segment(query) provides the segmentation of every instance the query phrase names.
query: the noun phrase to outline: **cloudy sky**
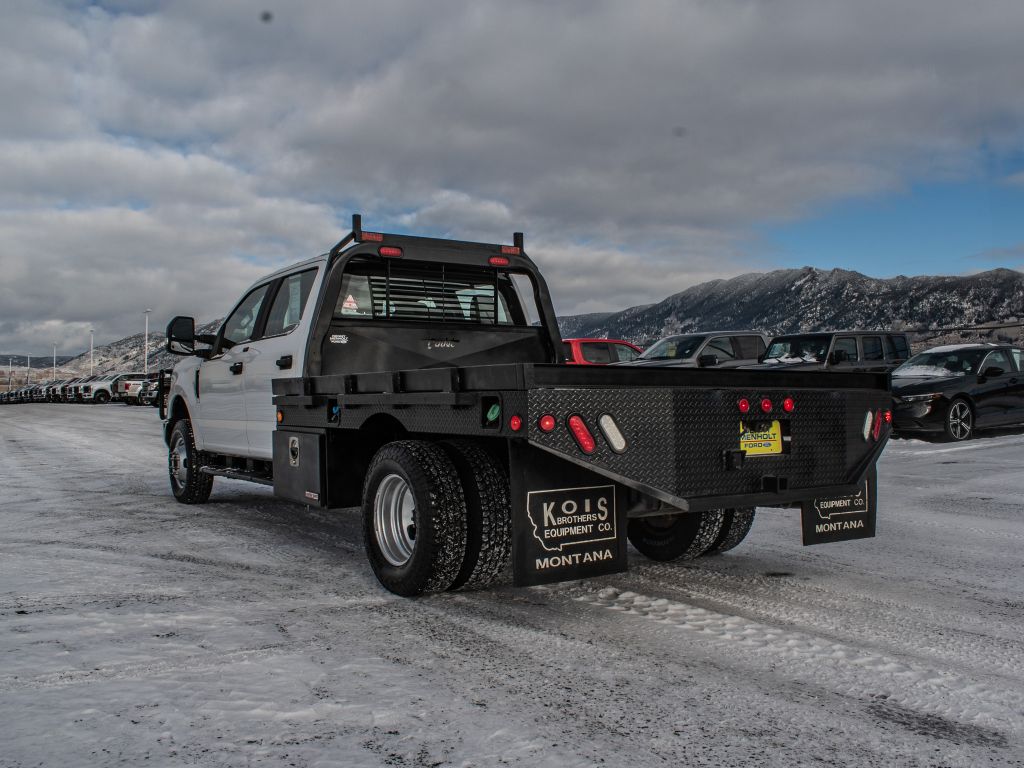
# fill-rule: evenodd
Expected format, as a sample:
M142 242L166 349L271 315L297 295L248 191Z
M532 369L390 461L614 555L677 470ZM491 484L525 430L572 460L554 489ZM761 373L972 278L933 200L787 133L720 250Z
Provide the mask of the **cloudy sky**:
M345 233L351 212L362 212L368 228L507 242L515 229L526 231L527 249L547 273L559 314L616 309L656 300L702 280L786 266L845 267L878 276L969 272L1024 263L1024 5L1019 1L906 0L677 0L673 2L455 0L346 2L66 2L3 0L0 14L0 352L79 352L95 327L97 344L141 331L147 306L155 328L179 312L209 320L224 313L247 285L268 270L324 251Z

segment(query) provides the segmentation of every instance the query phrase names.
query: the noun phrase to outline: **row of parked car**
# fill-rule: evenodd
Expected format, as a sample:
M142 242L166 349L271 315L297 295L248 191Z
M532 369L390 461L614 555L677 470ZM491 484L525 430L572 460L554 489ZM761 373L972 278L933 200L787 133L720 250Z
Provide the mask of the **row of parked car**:
M135 372L97 374L90 376L31 385L0 394L0 403L58 402L67 403L90 403L103 404L111 402L120 402L131 405L158 405L159 383L160 372L148 374Z
M623 340L583 338L565 340L565 355L569 364L680 367L737 367L759 369L891 372L894 399L893 430L898 436L938 436L954 441L968 440L977 430L1024 424L1024 351L1009 344L982 343L936 346L911 357L909 339L905 333L878 331L842 331L785 335L770 339L756 331L728 331L668 336L654 343L646 351Z

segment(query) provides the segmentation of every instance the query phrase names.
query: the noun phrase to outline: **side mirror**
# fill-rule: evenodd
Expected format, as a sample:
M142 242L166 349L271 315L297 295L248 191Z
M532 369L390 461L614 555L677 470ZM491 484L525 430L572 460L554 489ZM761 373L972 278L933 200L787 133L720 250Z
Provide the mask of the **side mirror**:
M846 350L836 349L831 353L830 360L832 365L843 363L849 361L849 354Z
M171 320L166 329L167 343L167 349L170 353L183 356L192 355L195 351L195 323L194 318L185 316L177 316Z
M1004 369L996 366L990 366L981 373L980 378L995 378L1004 375L1005 372Z
M698 356L698 367L713 367L719 364L718 356L714 354L706 354Z

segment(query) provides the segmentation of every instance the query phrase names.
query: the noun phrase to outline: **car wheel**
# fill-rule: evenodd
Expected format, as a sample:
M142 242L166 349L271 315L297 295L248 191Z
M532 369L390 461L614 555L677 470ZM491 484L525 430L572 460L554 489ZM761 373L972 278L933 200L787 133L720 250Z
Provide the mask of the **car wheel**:
M739 509L728 509L724 511L723 521L719 535L709 548L703 554L708 555L725 552L734 548L743 541L751 529L755 515L755 508L741 508Z
M95 403L100 404L106 404L110 399L110 394L103 390L99 390L95 395L93 399Z
M947 410L944 422L945 436L952 441L962 441L971 438L973 434L973 422L974 416L970 404L962 398L956 398L950 404Z
M365 548L371 567L382 586L400 596L414 596L426 592L439 592L451 588L464 562L467 532L465 499L456 468L446 452L440 446L424 441L406 440L389 443L379 450L371 463L363 489L362 516Z
M442 443L457 470L465 497L467 512L467 534L466 551L462 566L450 589L487 587L500 577L508 562L511 552L511 505L509 480L503 466L477 444L466 440L454 440Z
M189 419L182 419L177 422L172 430L169 443L168 466L171 486L174 496L179 502L187 504L203 504L210 498L214 477L201 471L200 456L195 444L193 431Z
M721 531L725 510L712 510L701 513L686 513L629 519L627 531L629 541L638 551L653 560L664 561L695 558L707 551L716 541Z

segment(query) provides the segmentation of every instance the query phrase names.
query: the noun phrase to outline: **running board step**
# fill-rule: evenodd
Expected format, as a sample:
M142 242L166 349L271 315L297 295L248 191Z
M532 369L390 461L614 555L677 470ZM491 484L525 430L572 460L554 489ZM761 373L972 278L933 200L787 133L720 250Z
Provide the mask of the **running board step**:
M260 473L243 470L230 469L207 466L202 466L200 471L205 474L215 476L219 476L227 478L247 481L269 486L273 485L273 478Z

